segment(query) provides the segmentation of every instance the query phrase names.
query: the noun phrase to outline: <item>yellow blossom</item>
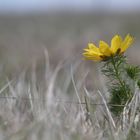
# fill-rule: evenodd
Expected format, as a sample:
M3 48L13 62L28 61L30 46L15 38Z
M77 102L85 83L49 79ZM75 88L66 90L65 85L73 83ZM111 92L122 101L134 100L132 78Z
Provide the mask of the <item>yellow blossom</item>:
M134 40L133 37L128 34L125 38L126 39L122 40L121 36L117 35L114 36L111 41L111 45L109 46L106 42L102 41L99 42L99 47L97 47L92 43L88 43L88 47L85 49L84 50L84 54L83 52L84 57L88 60L101 61L112 56L115 56L116 54L120 55L124 53L128 47L132 44L133 40Z

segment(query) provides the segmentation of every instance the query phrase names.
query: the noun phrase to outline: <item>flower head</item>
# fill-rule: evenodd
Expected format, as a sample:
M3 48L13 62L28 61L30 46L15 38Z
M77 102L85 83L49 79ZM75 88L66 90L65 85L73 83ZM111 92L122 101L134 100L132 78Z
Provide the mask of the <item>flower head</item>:
M93 43L89 43L87 48L83 50L85 51L84 52L83 54L85 58L89 60L100 61L106 60L108 58L112 56L119 55L123 54L126 50L132 43L134 39L133 38L133 37L128 34L125 38L126 39L122 40L121 36L117 35L114 36L111 41L111 46L109 46L106 42L102 41L99 42L99 47L96 47Z

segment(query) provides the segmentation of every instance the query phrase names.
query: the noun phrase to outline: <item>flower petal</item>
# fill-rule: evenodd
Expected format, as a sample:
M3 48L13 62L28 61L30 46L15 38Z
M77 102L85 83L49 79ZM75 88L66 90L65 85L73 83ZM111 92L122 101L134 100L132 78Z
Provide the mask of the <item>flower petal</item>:
M86 52L82 54L86 57L84 58L88 60L100 61L102 60L102 59L99 54L94 53L90 53Z
M111 43L111 50L113 54L116 54L119 48L121 47L122 39L119 35L116 35L112 38Z
M99 49L101 53L105 56L111 56L112 54L111 50L110 50L109 46L106 42L102 41L100 41L99 44Z
M85 52L82 54L84 55L86 59L91 60L93 60L98 61L103 59L99 56L104 55L98 51L100 50L95 46L91 45L88 45L88 48L84 49Z
M99 53L100 52L98 47L97 47L92 43L88 43L88 47L89 49Z
M133 43L134 39L133 37L128 34L125 38L123 42L122 41L121 49L121 53L124 53L129 46Z

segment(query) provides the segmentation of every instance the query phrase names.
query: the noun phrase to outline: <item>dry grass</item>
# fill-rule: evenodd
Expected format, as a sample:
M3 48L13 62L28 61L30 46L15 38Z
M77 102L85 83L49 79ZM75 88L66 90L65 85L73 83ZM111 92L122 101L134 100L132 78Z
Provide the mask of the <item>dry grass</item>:
M1 108L0 113L0 133L1 139L8 140L47 140L66 140L64 139L71 140L92 140L94 139L99 140L103 139L104 140L112 139L116 140L125 139L139 139L139 112L136 117L135 114L140 103L139 91L137 88L132 101L124 110L122 117L118 118L112 115L109 109L107 102L107 94L105 91L93 90L88 91L85 85L85 81L89 73L88 71L83 75L75 76L80 72L82 63L77 62L69 64L62 62L58 64L54 71L51 68L48 60L47 50L45 50L45 56L46 60L45 65L46 66L43 74L43 78L38 81L36 67L37 69L37 64L33 64L31 69L27 70L23 70L17 77L13 77L10 81L7 76L5 80L5 85L1 86L0 97L0 104Z

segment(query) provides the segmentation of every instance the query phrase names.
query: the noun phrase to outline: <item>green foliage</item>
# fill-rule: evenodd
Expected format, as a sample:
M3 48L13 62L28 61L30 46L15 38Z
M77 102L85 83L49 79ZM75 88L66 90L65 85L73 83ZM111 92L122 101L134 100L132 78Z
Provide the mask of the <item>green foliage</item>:
M113 79L114 82L115 80L118 81L118 77L119 77L121 73L124 68L124 65L122 65L126 63L126 57L122 55L117 55L113 57L112 57L106 61L103 62L105 62L102 68L102 72L103 74L111 79Z
M137 85L140 89L140 67L138 66L127 65L127 67L125 69L127 73L127 74L130 78L132 80L137 83Z
M111 94L110 103L109 101L110 107L110 109L112 113L116 115L121 114L121 111L122 113L124 107L126 103L127 102L132 98L132 94L130 89L128 85L126 85L123 87L119 85L117 86L115 88L115 86L110 90Z
M110 103L110 109L113 114L118 116L121 115L122 111L123 111L124 107L131 99L133 95L134 88L136 87L132 86L136 84L134 83L137 82L137 84L140 88L140 80L138 80L140 76L140 68L137 66L132 66L128 64L127 65L126 58L124 55L117 55L111 57L106 61L104 61L104 64L102 68L102 73L106 76L108 77L109 81L108 88L111 95L110 96L109 105Z
M138 66L132 66L128 65L126 68L127 75L132 79L135 80L139 78L140 72L140 67Z
M137 82L138 87L140 88L140 78Z

